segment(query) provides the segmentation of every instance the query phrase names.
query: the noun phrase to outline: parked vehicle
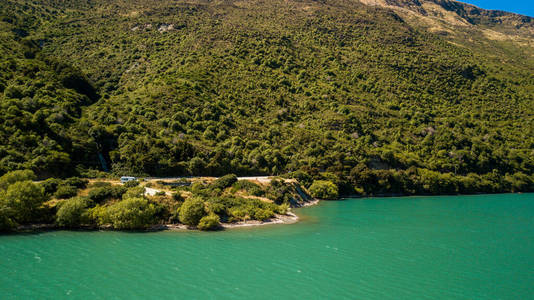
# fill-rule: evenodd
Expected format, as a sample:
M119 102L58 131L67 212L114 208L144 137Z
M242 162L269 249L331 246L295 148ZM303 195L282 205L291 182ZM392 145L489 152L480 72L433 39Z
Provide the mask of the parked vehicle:
M125 183L130 181L134 181L138 179L136 177L126 176L122 176L120 179L121 183Z

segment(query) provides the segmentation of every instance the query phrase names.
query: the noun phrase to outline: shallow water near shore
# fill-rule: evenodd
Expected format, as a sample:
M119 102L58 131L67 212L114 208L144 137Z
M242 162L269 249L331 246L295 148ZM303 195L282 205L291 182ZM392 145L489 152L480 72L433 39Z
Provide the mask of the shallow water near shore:
M3 299L223 299L265 299L269 298L312 299L336 298L365 299L534 299L534 194L503 194L495 195L348 199L343 201L323 202L316 206L295 210L302 220L295 224L240 228L217 232L170 231L147 233L101 232L74 232L64 231L0 236L0 289Z

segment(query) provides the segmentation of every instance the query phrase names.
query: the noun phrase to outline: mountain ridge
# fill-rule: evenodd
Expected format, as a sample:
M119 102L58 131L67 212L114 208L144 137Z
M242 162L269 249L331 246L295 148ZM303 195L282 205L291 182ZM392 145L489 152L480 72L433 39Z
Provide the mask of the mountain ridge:
M450 29L444 24L453 26L457 29L463 27L475 28L477 26L482 26L482 31L486 33L486 37L497 39L501 39L508 38L513 40L518 37L532 39L534 36L534 18L527 16L499 10L488 10L480 8L474 5L452 0L359 0L363 3L374 6L378 6L391 9L408 18L416 16L418 19L427 23L431 30L436 31ZM439 27L432 28L436 20L442 21Z

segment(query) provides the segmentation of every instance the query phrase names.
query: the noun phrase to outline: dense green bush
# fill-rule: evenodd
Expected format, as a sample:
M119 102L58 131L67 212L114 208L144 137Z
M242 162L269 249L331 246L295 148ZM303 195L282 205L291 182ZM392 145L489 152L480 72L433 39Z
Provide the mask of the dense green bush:
M512 191L513 192L524 192L529 191L534 189L534 176L529 176L521 172L516 172L518 173L510 174L506 174L504 178L504 184L507 185L508 189Z
M279 205L276 208L275 212L278 214L282 215L286 214L289 210L290 209L290 205L286 203Z
M235 174L228 174L217 179L213 182L212 182L210 186L212 189L216 189L223 190L231 186L236 182L239 180Z
M5 232L10 231L16 228L17 224L14 220L13 218L14 212L8 207L4 204L0 203L0 232ZM0 196L2 196L1 193Z
M43 187L46 195L53 195L56 191L59 185L61 184L62 180L55 178L48 178L40 183Z
M139 185L139 181L135 180L130 180L132 181L125 182L123 185L124 187L129 188L135 187Z
M209 215L202 217L199 222L197 226L198 229L203 230L215 230L219 228L220 228L220 219L218 215L214 214L209 214Z
M126 229L130 230L137 229L145 229L158 222L157 216L159 209L156 205L143 198L130 198L118 202L108 207L105 212L104 220L109 220L110 224L116 229Z
M292 172L288 174L288 177L291 178L297 179L299 183L303 185L305 188L309 188L312 184L314 180L313 177L306 172L302 171L299 170L299 171Z
M239 190L244 190L249 194L255 196L263 196L265 193L261 186L251 181L247 180L239 180L234 183L232 187L233 192L235 192Z
M268 209L256 209L254 213L254 219L262 221L272 218L275 215L273 211Z
M109 187L113 185L109 182L95 181L97 182L93 182L88 186L91 188L96 188Z
M71 198L77 195L78 190L77 187L69 185L60 185L57 189L55 193L54 192L54 197L58 199L64 199Z
M7 190L0 199L0 205L12 210L13 212L13 220L22 224L26 223L37 222L42 216L42 212L40 209L41 205L47 200L47 196L45 195L43 187L30 181L21 181L10 184Z
M18 170L16 171L12 171L7 173L0 177L0 190L5 190L12 184L16 182L31 180L35 180L35 175L33 171L29 170Z
M273 203L265 202L258 199L251 199L232 196L226 196L224 197L210 197L207 201L207 206L210 212L221 216L225 221L234 222L251 220L265 220L271 218L277 213L286 213L288 205L279 206Z
M101 203L103 202L110 197L110 188L112 187L98 187L100 188L95 188L90 190L88 194L88 196L93 202L97 203Z
M309 190L311 194L314 198L323 199L337 199L339 195L338 194L338 188L336 185L329 181L321 180L315 180L311 186L310 186Z
M100 187L91 189L88 194L89 199L96 203L101 203L107 200L112 199L121 199L123 195L128 191L124 186L114 185L110 186ZM134 195L137 196L137 194Z
M251 218L249 210L244 207L233 207L228 210L228 213L230 217L228 220L231 222L235 222L244 221L250 220Z
M291 197L290 187L283 182L285 181L278 179L273 179L267 189L266 196L267 198L271 199L276 203L278 204L287 203L290 201Z
M145 194L145 188L141 186L137 186L132 188L127 189L125 193L122 196L123 199L132 198L144 198Z
M185 200L180 209L179 218L180 222L186 225L191 226L195 226L199 224L200 219L206 215L205 206L203 199L196 197L191 197Z
M92 203L87 197L76 197L64 201L60 204L56 214L56 220L59 226L68 227L74 228L89 223L89 217L86 210Z
M62 185L67 185L76 187L80 189L85 188L89 182L87 179L84 179L76 177L70 177L72 178L65 179L62 183Z

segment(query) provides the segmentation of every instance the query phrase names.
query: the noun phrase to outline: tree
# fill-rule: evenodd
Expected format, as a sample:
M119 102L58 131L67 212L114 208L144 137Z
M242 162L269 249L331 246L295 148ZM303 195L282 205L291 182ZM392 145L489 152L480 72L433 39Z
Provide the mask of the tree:
M45 192L47 195L51 195L55 193L58 187L61 183L61 180L56 178L49 178L39 184L41 184L43 187Z
M235 174L229 174L216 179L212 184L211 182L211 187L214 189L218 189L223 190L231 186L236 182L239 180Z
M4 232L13 230L17 225L15 221L13 219L13 214L12 210L8 207L4 205L0 204L0 232Z
M16 182L29 180L33 180L36 178L34 172L30 170L19 170L15 171L12 171L7 173L0 177L0 188L1 190L5 190L12 184Z
M14 213L14 218L17 222L24 223L34 222L39 216L39 207L48 199L45 195L43 187L30 181L20 181L9 186L6 192L3 200L5 205L9 208L13 209Z
M254 211L254 219L262 221L269 219L273 217L274 217L274 213L272 210L259 208Z
M106 210L106 217L110 222L114 229L145 229L157 222L156 217L159 208L154 204L143 198L129 198L131 199L126 199L109 206Z
M123 184L124 187L126 188L130 188L135 187L139 185L139 181L135 180L130 180L132 181L128 181Z
M68 185L73 186L79 188L84 188L87 186L88 182L88 180L87 179L83 179L76 177L71 177L67 179L65 179L62 183L62 185Z
M64 199L71 198L77 195L77 189L75 186L67 185L62 185L60 186L59 186L54 194L54 197L58 199Z
M189 165L189 169L192 175L202 175L205 171L206 165L205 161L201 158L197 157L195 157L190 161Z
M93 189L89 191L88 196L90 199L96 203L101 203L109 199L120 199L128 190L123 186L118 185L114 185L110 186L98 187ZM136 194L127 198L132 198L138 194ZM137 189L136 187L132 189Z
M76 227L88 222L88 218L85 213L87 208L91 202L88 198L84 197L76 197L65 201L61 204L56 214L56 218L57 222L60 226L69 227Z
M313 183L310 187L310 191L311 195L315 198L322 199L337 199L338 197L338 187L333 183L329 181L321 180L317 180L313 182Z
M214 230L219 228L220 226L220 218L218 215L214 214L209 214L209 215L202 217L199 222L197 228L201 230Z
M306 172L301 170L299 170L289 174L289 177L292 178L297 179L299 183L303 185L304 187L309 188L313 182L313 177Z
M141 186L135 186L137 187L130 188L126 190L127 191L123 193L122 196L123 199L132 198L144 198L145 192L146 191L145 187ZM119 190L116 194L118 197L118 192L120 192Z
M200 219L206 214L204 205L204 201L198 197L190 197L183 203L180 209L179 218L180 222L187 225L191 226L195 226L199 224Z

